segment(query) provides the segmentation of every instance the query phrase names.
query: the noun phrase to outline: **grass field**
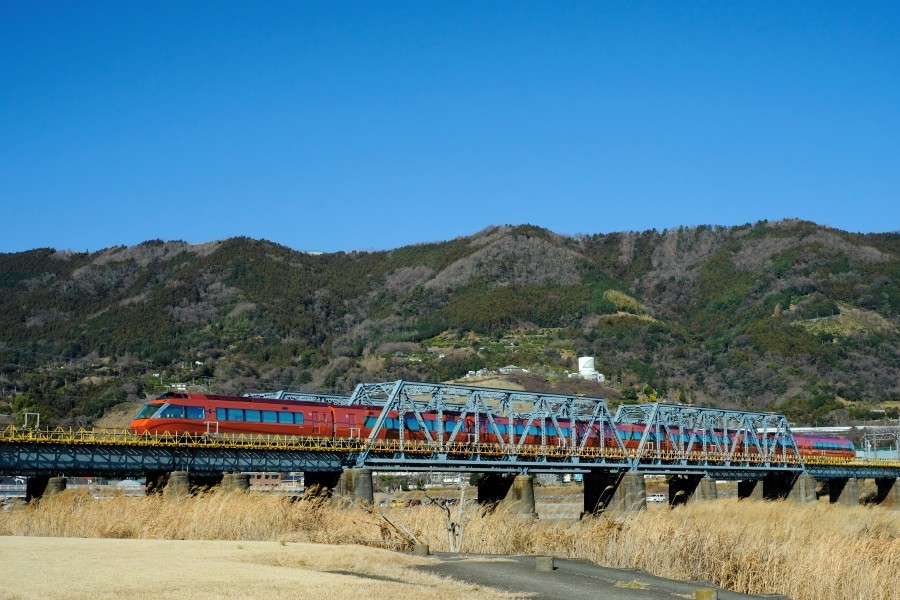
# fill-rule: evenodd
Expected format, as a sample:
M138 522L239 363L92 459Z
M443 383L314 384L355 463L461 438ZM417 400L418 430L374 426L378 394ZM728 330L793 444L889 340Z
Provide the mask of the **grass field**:
M371 548L272 542L231 541L115 540L75 538L0 537L0 553L3 557L3 574L0 598L11 600L99 600L125 598L139 600L205 600L263 598L274 600L304 598L335 600L389 597L393 600L419 600L423 597L488 600L513 599L513 595L447 580L434 575L412 570L411 566L430 563L432 559Z
M847 507L822 503L763 502L726 500L698 503L673 510L659 509L635 514L571 521L523 519L499 511L484 515L479 507L468 507L453 519L462 525L461 552L509 554L544 554L588 559L605 566L642 569L665 578L710 580L725 588L746 593L786 594L795 600L841 599L894 600L900 585L900 512L880 507ZM448 550L447 513L434 506L369 511L358 508L339 509L319 500L292 501L263 495L209 493L178 501L157 497L94 499L88 495L67 491L34 505L0 513L0 535L110 538L216 540L385 545L393 548L411 534L436 550Z

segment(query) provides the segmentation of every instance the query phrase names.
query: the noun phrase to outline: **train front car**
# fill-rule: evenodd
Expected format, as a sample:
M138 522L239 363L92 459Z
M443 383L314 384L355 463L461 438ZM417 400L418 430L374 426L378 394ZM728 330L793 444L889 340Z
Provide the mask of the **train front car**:
M167 393L144 405L130 423L130 429L136 433L171 433L175 434L192 433L204 433L207 414L207 402L204 396L195 394L181 393Z
M231 434L335 437L334 407L328 404L307 402L195 393L182 393L168 393L150 402L142 408L131 423L130 428L137 433L160 433L205 435L212 434Z

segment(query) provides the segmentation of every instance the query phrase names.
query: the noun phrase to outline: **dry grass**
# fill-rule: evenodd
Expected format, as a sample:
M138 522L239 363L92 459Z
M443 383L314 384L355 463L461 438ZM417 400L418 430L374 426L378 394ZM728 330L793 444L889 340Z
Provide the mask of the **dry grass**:
M372 548L265 542L229 542L150 540L108 540L67 538L0 537L0 550L3 556L3 585L0 596L12 600L50 599L69 600L101 600L107 598L217 600L235 598L295 599L299 597L323 599L394 598L402 600L419 600L424 596L460 599L510 599L511 595L448 580L409 568L434 561Z
M467 510L462 552L513 554L547 554L588 559L606 566L641 569L669 578L707 580L743 593L782 593L796 600L867 598L873 600L892 600L900 586L900 513L883 508L847 507L822 503L806 504L721 500L711 503L698 503L674 510L656 510L614 518L596 518L578 522L523 519L500 512L484 516L474 507ZM402 537L382 518L359 509L339 509L315 500L295 502L267 496L207 494L178 502L159 497L95 499L67 491L33 506L0 513L0 535L218 540L251 540L329 543L398 543ZM389 519L402 525L435 550L447 549L444 512L435 507L384 510Z

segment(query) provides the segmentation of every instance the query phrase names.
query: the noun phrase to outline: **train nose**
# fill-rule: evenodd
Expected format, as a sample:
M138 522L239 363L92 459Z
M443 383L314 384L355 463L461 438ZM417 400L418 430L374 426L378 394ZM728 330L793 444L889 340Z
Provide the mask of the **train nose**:
M149 430L149 419L134 419L130 424L130 429L135 433L147 433Z

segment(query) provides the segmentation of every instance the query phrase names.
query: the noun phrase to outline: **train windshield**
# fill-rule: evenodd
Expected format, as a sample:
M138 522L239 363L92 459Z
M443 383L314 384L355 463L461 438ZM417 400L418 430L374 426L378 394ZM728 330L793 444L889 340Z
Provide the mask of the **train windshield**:
M167 404L149 404L143 407L134 419L146 419L154 417L159 418L195 419L202 420L205 416L205 412L203 407L187 406L165 403Z
M160 408L160 404L147 404L137 414L134 419L145 419L149 418Z

